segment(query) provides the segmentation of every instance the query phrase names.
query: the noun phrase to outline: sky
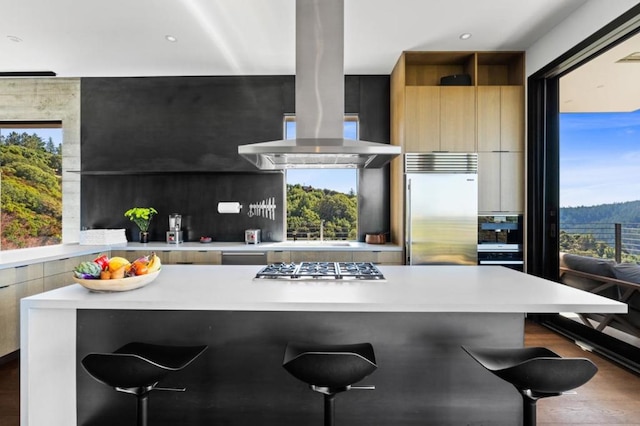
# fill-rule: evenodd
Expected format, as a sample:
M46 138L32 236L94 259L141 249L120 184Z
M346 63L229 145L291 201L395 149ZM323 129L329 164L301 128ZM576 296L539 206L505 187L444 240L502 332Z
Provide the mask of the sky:
M610 113L561 113L560 119L560 207L589 206L612 203L640 200L640 110L632 112Z
M49 139L50 136L55 146L59 146L62 142L62 128L52 128L50 129L34 128L19 129L15 128L0 128L0 135L5 136L13 132L15 132L19 134L26 133L30 135L35 133L46 143Z

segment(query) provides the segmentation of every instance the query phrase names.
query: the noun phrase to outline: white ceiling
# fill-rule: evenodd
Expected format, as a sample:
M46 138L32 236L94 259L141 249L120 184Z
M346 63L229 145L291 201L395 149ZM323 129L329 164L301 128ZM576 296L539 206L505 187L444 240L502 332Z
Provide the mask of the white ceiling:
M0 0L0 72L51 71L62 77L196 75L295 75L295 0ZM589 0L455 0L345 0L345 74L389 74L403 50L524 50ZM461 41L459 35L465 32L473 34L469 40ZM165 35L173 35L179 40L173 44L165 40Z
M560 79L560 112L630 112L640 109L640 36L636 35L603 53ZM635 62L617 62L621 59L636 52L639 56Z

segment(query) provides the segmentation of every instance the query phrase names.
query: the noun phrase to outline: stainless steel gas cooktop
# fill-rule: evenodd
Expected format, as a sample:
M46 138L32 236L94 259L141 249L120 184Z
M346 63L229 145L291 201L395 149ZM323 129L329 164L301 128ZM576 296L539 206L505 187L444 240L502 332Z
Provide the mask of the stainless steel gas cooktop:
M298 264L294 263L281 263L271 264L261 269L256 275L256 279L280 279L291 280L340 279L363 280L384 280L385 278L375 265L369 262L302 262Z

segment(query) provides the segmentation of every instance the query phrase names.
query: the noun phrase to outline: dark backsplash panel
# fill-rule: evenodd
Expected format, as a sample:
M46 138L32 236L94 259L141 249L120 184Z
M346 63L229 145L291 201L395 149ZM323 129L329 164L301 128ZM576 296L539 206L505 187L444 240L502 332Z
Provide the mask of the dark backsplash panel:
M150 226L150 241L165 241L169 214L178 213L183 216L183 230L185 241L198 241L201 236L210 236L216 241L225 242L244 241L244 229L261 229L263 241L282 241L284 233L284 182L282 172L257 174L221 174L207 173L112 175L85 175L82 179L82 226L89 228L126 228L128 241L138 241L138 227L124 216L124 212L132 207L154 207L158 212ZM276 206L275 220L257 216L248 217L249 205L268 198L274 198ZM217 203L223 201L238 201L243 207L239 214L221 214L217 212Z
M201 235L209 235L218 241L243 241L245 228L261 228L264 241L284 239L284 182L282 173L260 172L237 154L237 145L280 139L283 133L283 114L295 112L295 76L244 76L240 77L151 77L129 78L83 78L81 84L81 133L82 209L81 226L88 228L128 228L130 241L138 238L135 226L123 217L124 211L133 206L153 206L161 212L151 227L152 240L164 241L168 224L167 215L175 212L183 214L188 240L196 241ZM360 118L360 139L389 143L389 76L346 76L345 81L345 112L358 114ZM359 171L359 240L363 242L365 233L389 231L389 172L386 168ZM217 214L217 201L257 202L269 197L277 197L276 221L246 217L247 209L238 215Z

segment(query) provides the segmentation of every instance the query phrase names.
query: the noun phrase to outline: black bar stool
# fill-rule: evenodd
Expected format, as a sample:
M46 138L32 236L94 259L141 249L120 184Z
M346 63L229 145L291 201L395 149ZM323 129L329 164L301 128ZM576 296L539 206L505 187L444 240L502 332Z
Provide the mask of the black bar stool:
M375 386L353 386L353 384L360 381L377 369L373 346L368 343L364 343L344 345L329 345L296 343L290 342L286 348L283 363L283 367L292 375L303 382L307 383L313 391L324 394L324 426L334 426L334 399L336 394L354 389L375 389Z
M591 379L597 372L597 368L593 362L585 358L564 358L546 348L540 347L512 348L470 348L462 346L464 350L482 366L497 376L513 385L520 393L523 399L523 426L536 426L536 403L539 398L558 396L565 392L583 385Z
M207 345L195 346L172 346L133 342L123 346L112 353L91 353L82 360L82 364L86 371L96 380L112 387L117 391L132 394L137 397L137 426L147 426L148 416L148 394L153 390L185 391L185 388L162 388L157 386L158 382L171 372L180 370L188 365L207 349Z

